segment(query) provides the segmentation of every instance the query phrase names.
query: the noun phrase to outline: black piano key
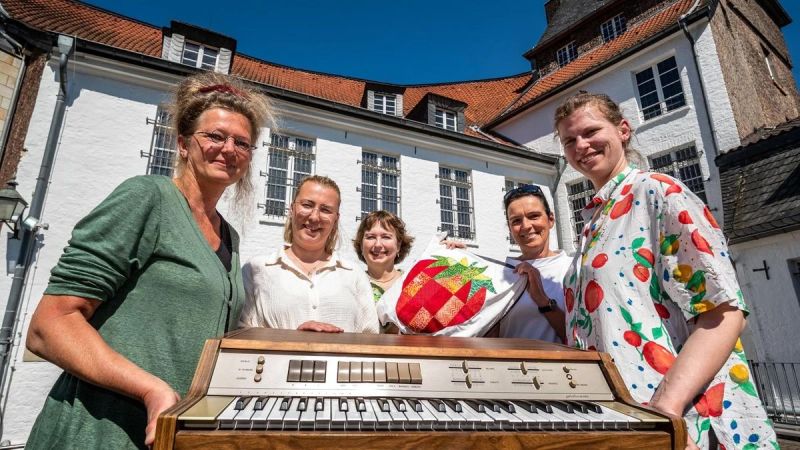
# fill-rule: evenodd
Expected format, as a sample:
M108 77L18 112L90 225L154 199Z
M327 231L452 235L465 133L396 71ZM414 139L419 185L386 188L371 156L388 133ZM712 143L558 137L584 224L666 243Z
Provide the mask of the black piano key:
M448 399L443 399L442 401L448 406L452 409L457 412L462 412L462 408L460 404L456 401Z
M320 397L317 397L316 399L314 408L315 412L319 412L324 410L324 398Z
M516 411L515 406L511 403L507 401L503 400L495 400L495 404L496 403L504 410L509 413L513 413Z
M355 400L356 408L358 412L365 412L366 410L366 406L365 402L363 398L356 398Z
M423 407L419 400L415 399L408 399L409 404L411 405L415 412L419 412L418 413L423 411Z
M522 408L527 412L536 414L537 413L537 409L535 405L531 402L526 400L514 400L514 404L515 404Z
M253 407L254 411L258 411L263 410L269 398L270 397L264 396L259 396L256 400Z
M479 402L483 405L485 409L494 411L498 411L499 407L499 406L488 400L476 400Z
M574 411L573 407L569 404L565 402L559 401L548 401L547 403L558 409L562 411L570 414L574 413Z
M297 409L297 410L302 412L306 410L307 408L307 398L300 398L298 402Z
M534 405L536 406L536 408L544 412L552 414L553 410L551 405L542 401L534 400L529 401Z
M572 406L574 411L575 410L581 413L588 413L589 410L586 405L581 402L575 401L565 401L565 403Z
M389 412L390 410L389 404L387 400L384 398L379 398L375 400L377 401L382 412Z
M486 409L484 405L484 404L477 400L473 400L467 399L468 400L464 400L468 405L476 411L482 413L484 413Z
M391 399L391 400L397 410L401 412L405 412L406 410L406 406L402 399L393 399L395 398Z
M348 410L348 408L347 399L343 397L341 398L339 398L339 410L343 412L347 412Z
M245 408L252 399L252 397L240 397L237 401L235 406L234 409L237 410L241 410L245 409Z
M580 403L585 406L588 410L598 414L602 414L602 409L599 405L586 401L580 401L576 403Z
M281 411L287 411L291 402L291 398L287 397L285 397L281 399L281 401L279 409Z
M446 407L443 401L442 401L438 399L428 399L429 403L433 405L439 412L446 413Z

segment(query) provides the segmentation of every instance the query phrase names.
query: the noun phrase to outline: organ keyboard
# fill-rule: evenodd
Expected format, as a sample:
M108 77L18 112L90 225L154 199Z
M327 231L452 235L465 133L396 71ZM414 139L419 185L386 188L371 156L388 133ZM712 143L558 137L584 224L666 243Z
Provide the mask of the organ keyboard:
M520 339L460 338L420 336L332 334L251 328L237 331L207 342L187 397L159 417L155 449L234 448L331 448L338 447L399 449L410 448L546 448L550 447L633 448L684 448L685 430L681 418L671 418L638 405L631 398L608 355L575 350L559 345Z

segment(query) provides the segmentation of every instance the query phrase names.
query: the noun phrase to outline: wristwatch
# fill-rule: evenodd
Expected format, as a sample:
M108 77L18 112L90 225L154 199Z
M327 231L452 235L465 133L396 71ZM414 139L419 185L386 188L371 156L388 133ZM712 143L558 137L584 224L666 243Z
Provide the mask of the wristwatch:
M553 311L557 309L557 303L555 299L550 298L547 305L538 307L538 311L543 314L546 313Z

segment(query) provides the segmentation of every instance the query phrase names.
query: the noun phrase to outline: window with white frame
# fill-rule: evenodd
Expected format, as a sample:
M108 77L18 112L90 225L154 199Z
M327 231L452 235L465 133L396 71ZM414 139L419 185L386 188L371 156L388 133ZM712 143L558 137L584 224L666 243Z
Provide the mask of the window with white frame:
M265 203L258 206L263 206L265 210L265 215L274 216L285 216L294 195L295 190L300 181L305 177L313 174L315 156L314 151L314 142L310 140L276 133L272 133L268 154L268 169L267 174Z
M700 165L700 157L694 144L682 148L658 155L649 157L649 163L652 171L663 173L671 176L680 180L699 197L705 202L707 201L705 191L704 181Z
M593 186L589 180L582 180L577 182L567 184L568 198L572 215L572 221L576 235L576 241L578 240L583 229L584 221L581 212L591 200L595 193Z
M373 95L373 101L371 107L372 110L383 114L392 115L396 115L397 102L397 98L395 94L392 94L375 92Z
M627 28L626 21L624 15L620 14L601 24L601 31L602 37L604 42L608 42L614 39L619 36L625 32Z
M570 42L570 43L563 47L557 50L556 55L557 61L560 66L564 66L577 58L577 49L574 42Z
M399 216L399 207L400 201L399 190L400 170L398 157L363 151L362 158L361 208L361 218L365 217L368 213L378 210L385 210Z
M218 56L218 49L209 47L189 41L185 41L180 63L198 68L210 70L215 70Z
M675 57L673 56L662 61L653 66L639 72L635 75L641 108L644 120L648 120L686 105L685 98Z
M149 153L142 153L142 155L148 157L147 174L153 174L169 176L173 176L175 158L177 145L176 135L170 125L170 116L165 108L158 107L155 120L147 118L146 123L153 125L153 131Z
M440 108L436 108L435 113L435 125L440 128L453 131L457 131L457 114L453 111Z
M440 206L441 220L440 231L447 231L450 236L457 238L471 240L475 238L471 177L468 171L444 167L440 167L439 171L440 187Z

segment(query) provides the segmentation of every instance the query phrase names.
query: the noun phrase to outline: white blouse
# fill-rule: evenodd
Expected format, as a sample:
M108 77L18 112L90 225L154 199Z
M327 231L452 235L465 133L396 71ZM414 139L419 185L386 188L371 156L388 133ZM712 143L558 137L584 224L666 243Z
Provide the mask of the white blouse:
M244 265L242 272L246 294L246 301L239 320L239 327L263 327L281 329L295 329L303 323L310 320L332 324L348 332L379 333L379 328L377 315L368 276L334 253L329 261L309 277L293 262L283 249L268 256L258 256L251 259Z

